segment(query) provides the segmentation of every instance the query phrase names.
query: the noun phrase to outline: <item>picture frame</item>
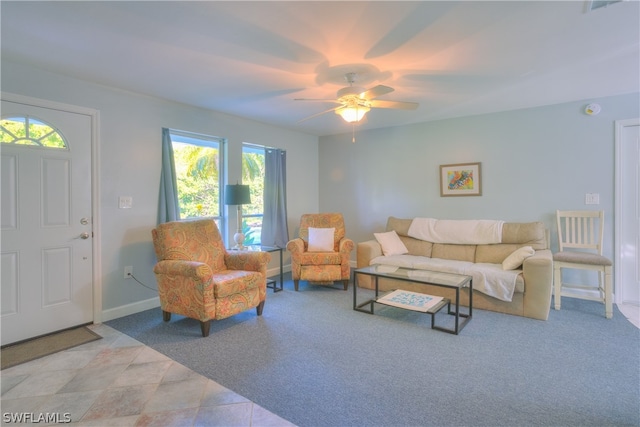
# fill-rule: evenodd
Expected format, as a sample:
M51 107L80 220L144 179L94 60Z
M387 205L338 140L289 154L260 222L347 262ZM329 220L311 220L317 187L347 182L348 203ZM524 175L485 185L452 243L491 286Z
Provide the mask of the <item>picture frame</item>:
M472 196L482 196L481 162L474 163L464 163L440 165L440 193L441 197Z

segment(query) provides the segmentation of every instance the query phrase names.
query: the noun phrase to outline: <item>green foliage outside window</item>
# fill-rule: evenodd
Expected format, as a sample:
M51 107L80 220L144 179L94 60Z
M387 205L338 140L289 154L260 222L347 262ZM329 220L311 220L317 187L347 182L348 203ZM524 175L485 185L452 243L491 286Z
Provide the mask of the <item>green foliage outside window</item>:
M264 149L251 146L244 146L242 158L242 183L250 186L251 204L242 206L243 214L243 232L245 235L245 244L260 244L261 240L261 236L262 222L264 210L264 187L265 165L265 158Z
M12 117L0 120L0 143L5 144L22 145L37 146L49 148L67 148L65 141L58 131L54 128L39 120L27 116L25 117Z
M220 192L219 181L219 148L205 147L175 142L173 143L179 202L181 218L198 217L216 217L220 215L219 196Z

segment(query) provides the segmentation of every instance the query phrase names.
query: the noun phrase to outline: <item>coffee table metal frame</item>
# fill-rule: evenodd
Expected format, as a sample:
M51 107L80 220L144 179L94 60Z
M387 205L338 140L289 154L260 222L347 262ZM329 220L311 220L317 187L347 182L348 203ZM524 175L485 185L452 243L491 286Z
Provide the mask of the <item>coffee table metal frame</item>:
M380 268L381 266L374 265L353 270L353 310L369 314L374 314L374 303L378 303L379 296L379 278L385 278L421 284L453 289L455 290L455 310L451 309L452 301L446 298L428 311L425 313L431 315L431 328L453 334L457 335L472 318L473 296L473 285L471 276L448 273L432 272L399 267L394 271L389 271L389 268ZM356 278L358 274L370 276L374 278L375 286L375 295L373 299L370 299L359 304L357 302L357 285ZM441 326L435 325L435 314L441 310L447 304L447 314L455 316L455 327L452 329ZM460 289L469 286L469 302L467 314L460 311ZM430 278L428 274L423 278L408 276L413 271L427 273L434 273L434 277ZM447 282L437 280L437 276L443 277L443 274L450 277L451 281ZM369 309L362 308L369 304Z

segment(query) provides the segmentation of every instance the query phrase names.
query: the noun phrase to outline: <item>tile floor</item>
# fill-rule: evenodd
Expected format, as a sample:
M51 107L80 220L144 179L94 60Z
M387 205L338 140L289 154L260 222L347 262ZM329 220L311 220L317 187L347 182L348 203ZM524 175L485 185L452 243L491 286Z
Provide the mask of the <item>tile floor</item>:
M627 304L617 304L617 306L623 315L633 324L638 328L640 328L640 307L635 305Z
M104 338L65 351L0 371L2 425L51 425L56 423L39 422L13 423L9 417L31 417L38 422L48 415L76 426L242 426L292 426L292 424L228 389L196 373L137 341L105 325L94 325L89 327Z
M0 371L2 425L9 425L7 415L39 417L52 414L62 420L68 415L73 426L160 426L164 427L179 426L294 426L292 424L228 389L196 373L137 341L105 325L94 325L90 327L104 339ZM618 305L619 309L630 322L640 329L640 309L635 306ZM45 421L21 425L48 425Z

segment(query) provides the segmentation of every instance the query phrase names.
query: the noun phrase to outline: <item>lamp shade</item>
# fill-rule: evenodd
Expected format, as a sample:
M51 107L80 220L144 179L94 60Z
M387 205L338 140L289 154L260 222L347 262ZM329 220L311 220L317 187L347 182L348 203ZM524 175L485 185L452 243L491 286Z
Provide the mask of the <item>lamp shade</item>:
M238 205L251 204L250 195L250 185L243 185L238 184L234 185L225 185L225 205Z

